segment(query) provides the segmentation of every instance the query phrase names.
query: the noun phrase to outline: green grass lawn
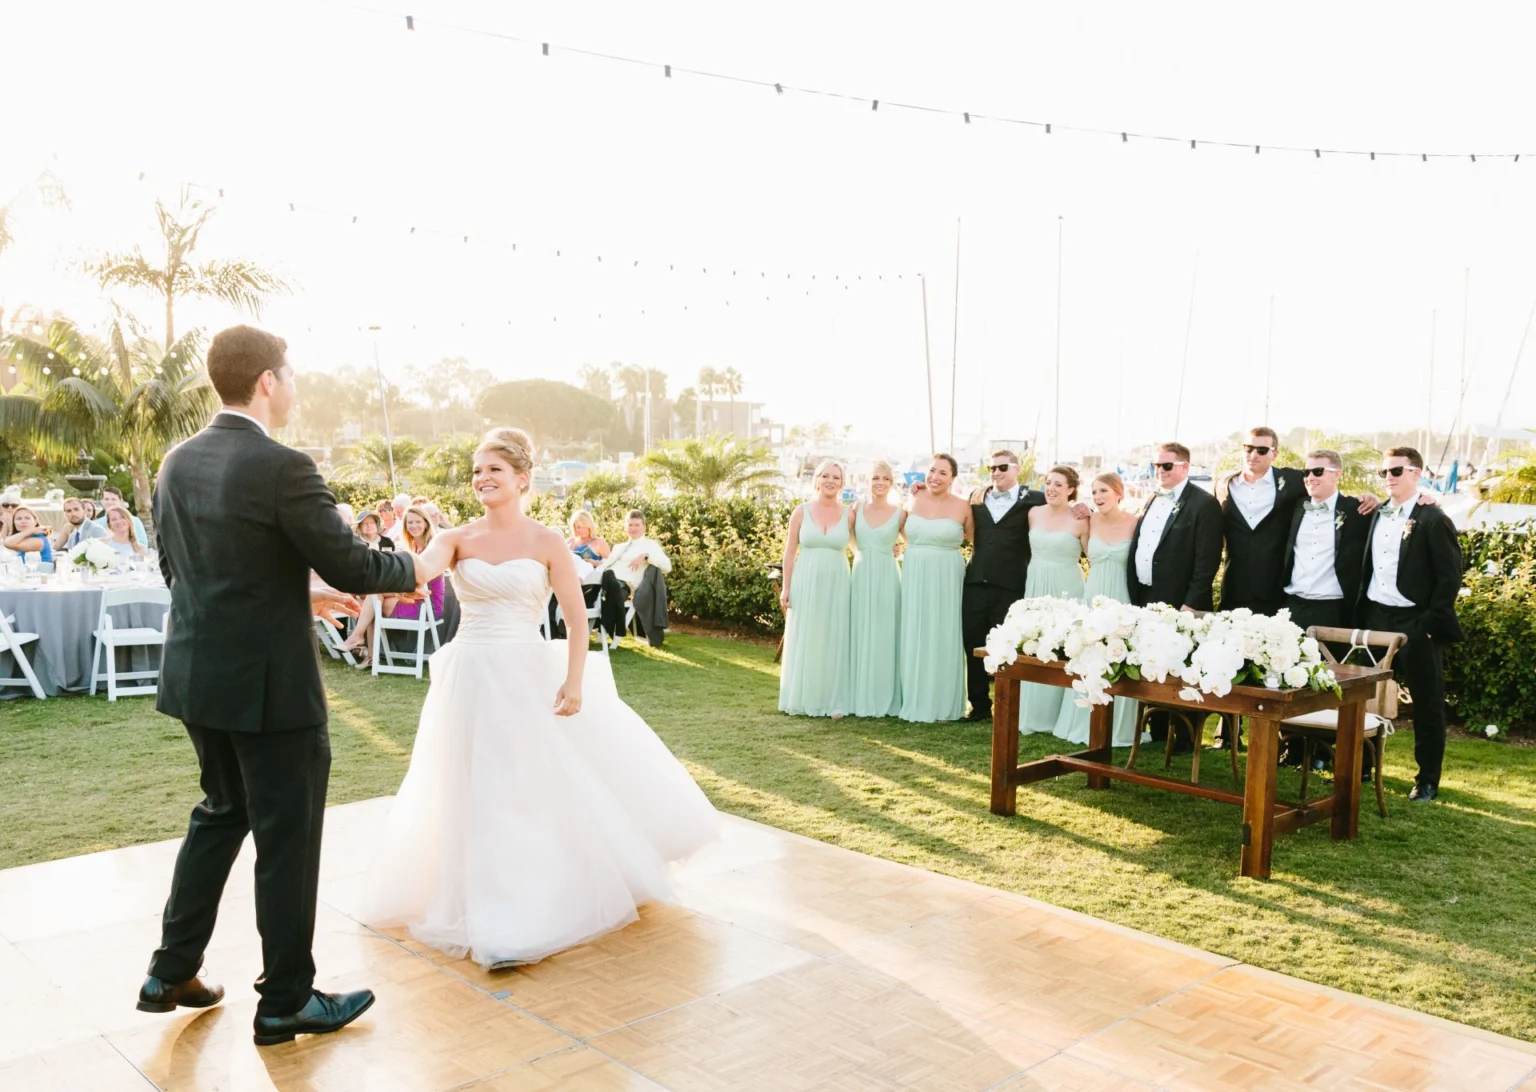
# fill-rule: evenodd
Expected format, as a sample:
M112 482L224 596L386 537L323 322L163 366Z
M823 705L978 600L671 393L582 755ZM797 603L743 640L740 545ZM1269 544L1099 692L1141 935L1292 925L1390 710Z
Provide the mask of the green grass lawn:
M1413 808L1403 799L1413 773L1411 733L1388 741L1389 819L1381 820L1367 794L1358 842L1332 843L1325 822L1279 840L1269 883L1237 877L1240 812L1234 807L1125 785L1090 795L1080 775L1019 790L1019 815L1005 820L987 812L989 730L975 725L911 726L896 721L787 719L776 712L777 673L770 648L707 637L673 636L662 651L627 647L612 658L621 691L685 762L717 805L726 811L860 851L1010 890L1299 977L1536 1041L1536 750L1464 739L1449 744L1441 802ZM177 724L154 714L147 700L70 699L0 703L0 868L179 835L197 792L193 751ZM392 792L403 774L425 684L331 667L333 765L330 800L338 803ZM1208 754L1201 780L1218 785L1231 781L1224 755ZM1058 751L1059 741L1025 737L1026 758ZM1282 770L1280 795L1295 798L1297 774Z

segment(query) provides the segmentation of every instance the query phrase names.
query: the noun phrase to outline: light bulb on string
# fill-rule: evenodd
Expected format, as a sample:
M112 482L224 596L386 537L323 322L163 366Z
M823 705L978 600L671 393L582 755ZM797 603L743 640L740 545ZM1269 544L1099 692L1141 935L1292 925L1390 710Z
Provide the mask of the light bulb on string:
M45 366L42 370L42 374L46 376L51 374L51 369Z
M72 369L72 374L77 377L81 375L81 370L77 367Z

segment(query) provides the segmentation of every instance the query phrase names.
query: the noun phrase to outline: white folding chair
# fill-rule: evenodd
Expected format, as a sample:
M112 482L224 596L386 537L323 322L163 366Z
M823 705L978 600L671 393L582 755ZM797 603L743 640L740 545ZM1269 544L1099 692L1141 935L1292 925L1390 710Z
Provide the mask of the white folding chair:
M23 646L39 639L38 633L19 632L12 628L15 623L14 616L8 617L0 613L0 650L9 651L22 672L22 677L0 678L0 687L9 686L28 686L36 698L43 700L46 696L24 650Z
M333 616L313 615L314 627L320 647L333 659L339 659L354 667L359 666L357 660L352 651L343 647L343 641L339 634Z
M385 617L380 597L374 595L374 614L372 640L372 674L405 674L420 679L427 661L441 647L430 594L422 599L418 618ZM385 634L390 631L416 634L415 650L394 650ZM427 652L426 645L429 635L433 652ZM405 661L405 666L397 666L396 659Z
M152 646L163 648L169 616L170 593L167 588L109 588L103 590L101 609L95 635L90 693L94 696L101 680L106 679L108 701L116 701L119 696L154 695L158 689L159 667L143 671L117 671L117 649ZM111 607L136 604L162 605L167 608L159 627L117 627L110 613ZM149 685L121 686L122 680L138 681L147 679L156 680Z

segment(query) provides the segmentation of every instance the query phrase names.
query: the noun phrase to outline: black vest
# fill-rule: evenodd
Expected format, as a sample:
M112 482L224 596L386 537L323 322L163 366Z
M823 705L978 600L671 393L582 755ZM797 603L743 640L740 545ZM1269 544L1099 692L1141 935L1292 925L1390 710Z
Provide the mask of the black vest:
M1044 496L1037 491L1021 489L1020 498L999 521L995 521L984 503L973 504L974 539L972 556L966 571L965 584L989 584L1022 594L1026 584L1026 574L1030 559L1028 512L1030 508L1044 503Z

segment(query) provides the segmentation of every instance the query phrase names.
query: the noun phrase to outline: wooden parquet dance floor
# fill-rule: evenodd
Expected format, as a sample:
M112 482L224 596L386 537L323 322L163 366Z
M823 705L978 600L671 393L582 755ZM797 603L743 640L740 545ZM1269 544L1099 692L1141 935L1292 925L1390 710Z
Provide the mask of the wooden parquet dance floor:
M380 1000L368 1014L340 1033L257 1050L250 1037L260 953L252 915L250 852L236 868L206 963L229 996L212 1010L151 1017L133 1009L178 843L160 843L0 872L0 1089L8 1090L410 1090L764 1090L994 1089L1009 1092L1148 1089L1536 1091L1536 1047L1306 984L1001 892L885 862L739 820L726 820L723 840L680 873L682 905L648 910L639 924L533 967L491 974L402 937L373 931L353 918L368 837L386 803L371 801L330 810L316 948L321 988L374 987Z

